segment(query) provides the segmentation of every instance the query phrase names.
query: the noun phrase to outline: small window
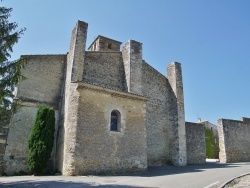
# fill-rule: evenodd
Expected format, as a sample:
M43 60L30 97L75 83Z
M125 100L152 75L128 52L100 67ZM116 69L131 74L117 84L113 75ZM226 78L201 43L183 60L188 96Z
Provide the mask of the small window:
M114 109L111 113L110 127L110 131L120 131L120 115L119 111L115 110Z
M111 49L112 45L110 42L108 45L108 49Z

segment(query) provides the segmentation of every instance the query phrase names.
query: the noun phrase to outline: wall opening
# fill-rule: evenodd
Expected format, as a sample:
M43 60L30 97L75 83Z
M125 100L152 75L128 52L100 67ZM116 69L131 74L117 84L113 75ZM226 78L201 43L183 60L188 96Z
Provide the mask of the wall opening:
M112 50L111 49L112 45L110 42L108 45L108 49Z
M111 112L110 125L110 131L115 131L120 132L121 128L121 116L119 111L118 110L114 110Z
M210 127L205 127L205 131L206 145L206 158L211 159L218 159L219 157L219 145L217 141L216 135L215 135L212 127L208 128Z

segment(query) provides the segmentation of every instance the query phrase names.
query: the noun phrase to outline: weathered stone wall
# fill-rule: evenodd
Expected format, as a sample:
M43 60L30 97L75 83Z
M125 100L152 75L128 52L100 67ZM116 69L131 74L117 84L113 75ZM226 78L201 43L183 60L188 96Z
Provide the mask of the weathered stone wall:
M242 121L231 120L227 119L219 119L218 122L218 128L219 140L220 152L219 154L220 162L224 163L235 162L249 162L250 160L250 118L243 118Z
M4 156L5 154L6 142L9 129L7 125L0 125L0 174L4 173L5 167Z
M4 158L5 166L4 172L8 174L9 175L11 175L16 172L23 171L28 172L27 160L28 158L28 140L30 136L32 128L34 124L37 111L39 107L39 104L27 102L23 102L22 106L18 109L17 113L15 113L12 117L11 122L9 128L9 133L7 139L7 146L6 146ZM58 112L56 109L55 113L56 123L57 125L58 119ZM52 154L52 161L55 154L55 142Z
M122 59L121 52L86 52L86 56L84 64L84 68L83 81L100 85L124 91L126 90L125 74Z
M170 145L169 149L170 153L170 157L174 165L181 166L187 165L186 164L186 137L185 124L184 101L183 84L182 79L182 75L181 64L177 62L172 62L174 63L169 64L167 68L167 76L169 83L170 87L168 87L169 102L168 104L169 126L169 133Z
M143 60L142 67L142 94L149 97L147 104L146 120L147 124L147 143L148 165L151 166L157 166L169 163L169 140L168 133L169 135L168 125L167 100L168 102L167 83L167 78L161 74L145 62Z
M9 132L7 140L7 144L5 152L4 160L6 165L5 172L8 174L12 174L21 170L26 171L27 173L28 169L27 163L28 151L28 141L31 131L32 127L34 123L38 107L32 103L26 103L26 106L22 106L12 118L11 123L9 128Z
M143 171L147 168L146 135L146 124L145 120L146 106L144 97L134 95L105 88L84 83L79 83L79 86L75 94L79 103L77 114L74 119L77 123L70 123L71 128L68 127L65 135L68 142L74 143L74 147L70 151L66 148L67 152L74 153L74 157L66 158L63 161L71 161L74 168L74 172L71 167L70 172L66 169L69 165L65 166L63 174L67 175L98 174L105 174ZM112 110L118 110L121 115L121 128L120 132L110 131L110 117ZM75 133L74 141L72 138L68 139L71 134L71 136ZM76 107L73 104L71 108ZM73 128L77 125L77 129Z
M44 103L55 108L57 111L61 95L61 89L63 85L64 77L64 70L66 58L66 55L30 55L27 63L25 67L22 71L22 75L27 78L19 81L16 97L22 99L22 104L20 108L17 113L13 115L9 129L7 140L7 145L5 151L4 157L5 169L4 171L9 174L12 174L21 170L27 171L28 141L34 121L38 107L40 104ZM56 118L59 116L56 110Z
M60 98L61 90L62 84L63 86L64 68L66 59L66 55L29 55L29 60L25 67L22 71L22 75L28 79L24 79L19 82L18 87L17 94L17 98L21 98L24 101L37 102L44 103L48 104L57 108Z
M204 124L200 123L193 123L187 122L185 123L186 129L186 135L187 153L187 164L201 164L206 162L206 152L205 139Z

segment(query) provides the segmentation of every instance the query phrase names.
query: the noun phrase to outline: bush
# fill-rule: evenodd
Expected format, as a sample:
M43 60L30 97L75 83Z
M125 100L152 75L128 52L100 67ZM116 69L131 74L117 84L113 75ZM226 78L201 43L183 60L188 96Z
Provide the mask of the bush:
M29 150L28 161L28 166L32 173L39 174L41 174L42 170L47 167L47 165L50 159L54 141L55 121L55 113L53 109L48 107L44 105L42 105L38 110L36 118L28 143Z

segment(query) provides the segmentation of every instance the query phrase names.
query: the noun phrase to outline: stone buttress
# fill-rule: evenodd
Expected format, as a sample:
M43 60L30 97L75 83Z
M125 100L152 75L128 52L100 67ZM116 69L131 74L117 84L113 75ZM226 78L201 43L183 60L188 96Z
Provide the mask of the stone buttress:
M76 139L76 135L78 124L78 112L79 98L79 94L76 89L77 87L76 81L81 81L83 77L83 73L85 54L86 41L88 24L79 20L72 32L72 36L70 44L70 50L68 54L67 63L66 79L65 90L65 114L64 127L65 131L64 136L64 143L63 162L62 173L65 175L75 175L75 155Z
M167 66L167 77L169 82L172 89L169 94L170 98L169 107L169 120L170 136L169 134L170 140L170 157L173 163L178 166L182 166L186 165L187 161L186 150L186 138L185 123L184 102L183 90L182 75L181 64L176 62L174 62Z
M125 71L126 80L128 91L129 92L137 94L142 94L142 43L137 42L133 40L130 40L123 46L122 51L123 59Z

